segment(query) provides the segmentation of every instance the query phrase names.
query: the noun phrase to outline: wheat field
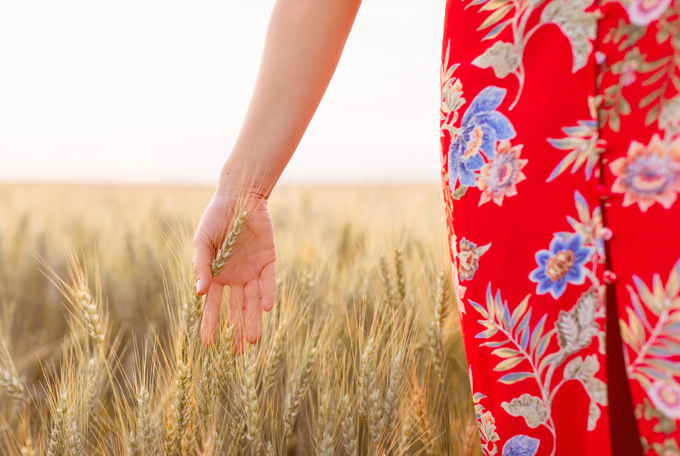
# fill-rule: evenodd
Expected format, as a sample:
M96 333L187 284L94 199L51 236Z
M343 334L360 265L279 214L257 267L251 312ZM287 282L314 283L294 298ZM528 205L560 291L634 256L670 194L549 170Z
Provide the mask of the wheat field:
M237 358L231 350L232 330L224 318L215 344L205 349L197 337L202 301L197 299L191 267L191 238L196 224L212 193L210 188L2 184L0 194L0 453L16 455L479 455L477 431L448 258L443 207L439 186L279 187L269 200L277 241L277 302L271 313L264 315L263 338Z

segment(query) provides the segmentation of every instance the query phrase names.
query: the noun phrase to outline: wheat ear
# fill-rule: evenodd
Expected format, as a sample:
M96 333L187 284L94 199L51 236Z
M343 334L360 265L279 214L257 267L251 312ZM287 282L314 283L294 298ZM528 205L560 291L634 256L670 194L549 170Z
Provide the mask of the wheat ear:
M0 389L9 395L13 400L15 407L18 407L24 400L24 386L18 374L14 363L9 353L5 339L0 336Z
M217 253L215 258L212 262L212 273L213 277L217 276L226 263L227 258L231 255L233 247L241 233L247 213L246 211L238 213L239 214L232 224L231 228L226 237L221 247Z
M403 253L401 249L395 249L395 259L396 281L396 285L398 297L398 302L401 303L405 300L406 296L406 284L404 267L403 260Z
M303 402L308 390L312 372L317 358L317 349L312 346L307 353L304 360L304 364L294 374L286 395L284 415L283 414L284 428L284 440L292 434L295 423Z
M280 323L273 337L272 346L267 358L265 366L265 373L263 377L265 381L265 392L268 392L272 387L274 383L273 378L275 372L281 360L283 353L284 338L286 329L286 321L284 318Z
M346 394L342 399L342 409L343 415L341 423L341 432L342 444L348 456L354 456L358 455L358 438L356 424L354 418L353 410L350 403L349 397Z
M391 366L390 375L388 386L385 396L384 409L384 418L386 423L385 427L387 432L391 432L394 428L397 413L399 408L400 392L401 384L403 376L403 362L404 356L402 351L399 351L395 356Z
M394 299L392 295L392 287L387 263L384 257L380 255L379 262L380 271L381 277L381 281L384 289L384 293L385 301L392 307Z
M370 387L373 382L373 368L375 353L375 342L371 337L367 343L361 358L358 380L359 406L359 412L362 417L367 418L370 401Z
M323 393L319 401L318 436L317 434L318 450L317 454L320 456L331 456L333 453L335 445L333 427L330 418L331 399L329 393Z
M62 444L65 418L66 418L68 395L64 390L60 395L56 405L52 413L52 427L50 432L48 445L46 455L49 456L56 456Z
M243 393L242 400L244 405L245 411L247 428L246 437L250 444L254 454L260 454L263 448L261 430L261 426L257 393L256 376L257 365L255 356L251 355L249 360L245 361L246 367L243 385Z
M446 270L442 268L439 275L438 280L437 293L435 301L435 320L440 333L443 327L444 321L448 313L449 287L448 289L449 283L446 276Z
M137 431L142 448L144 450L149 454L153 451L153 431L150 413L150 396L149 392L145 386L141 386L138 392L137 399Z
M429 421L426 398L417 378L414 378L414 392L416 423L419 429L424 448L424 454L428 456L434 455L434 439L432 429Z
M443 383L444 379L442 375L443 369L443 356L440 337L436 322L432 321L428 326L426 330L427 341L431 357L432 366L438 379Z
M79 290L76 291L77 305L78 303L77 310L90 336L99 347L104 341L104 332L102 326L99 308L85 284L82 284Z

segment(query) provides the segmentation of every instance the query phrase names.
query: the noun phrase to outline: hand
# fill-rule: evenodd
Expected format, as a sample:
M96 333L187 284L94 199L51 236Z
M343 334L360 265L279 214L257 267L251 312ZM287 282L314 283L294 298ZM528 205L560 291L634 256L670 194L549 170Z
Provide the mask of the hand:
M197 280L197 293L201 295L208 294L204 308L201 330L201 339L205 345L209 345L214 341L217 329L224 285L230 286L229 321L234 329L234 353L241 354L244 350L244 339L253 344L257 342L261 334L262 310L269 312L274 305L276 289L276 261L273 226L266 199L258 195L250 197L245 207L247 213L242 230L234 246L232 253L217 276L212 277L211 263L222 243L237 211L243 210L243 205L237 205L238 200L236 196L215 196L206 209L199 224L193 241L194 251L194 270Z

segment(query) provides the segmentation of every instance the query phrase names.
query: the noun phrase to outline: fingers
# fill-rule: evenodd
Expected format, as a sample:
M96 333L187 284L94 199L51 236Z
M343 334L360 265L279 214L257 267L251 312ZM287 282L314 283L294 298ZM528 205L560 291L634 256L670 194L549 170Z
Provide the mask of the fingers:
M201 324L201 339L204 345L207 346L211 345L214 341L219 321L219 316L224 287L223 285L217 283L213 283L210 288L203 311L203 316Z
M257 342L261 333L261 319L262 311L260 303L261 291L261 286L258 278L247 283L245 289L245 313L247 325L246 326L246 340L252 344Z
M275 302L276 292L276 266L274 261L265 266L261 272L260 279L262 291L261 300L261 306L263 310L267 312L271 311Z
M199 228L193 241L194 251L194 257L193 261L194 265L194 271L197 281L197 294L204 295L211 288L212 278L212 269L211 264L214 254L212 244L205 234Z
M238 355L242 354L244 350L244 343L243 339L244 335L244 326L245 322L244 317L244 308L243 304L244 300L244 287L234 285L230 287L229 316L229 322L234 330L234 353Z

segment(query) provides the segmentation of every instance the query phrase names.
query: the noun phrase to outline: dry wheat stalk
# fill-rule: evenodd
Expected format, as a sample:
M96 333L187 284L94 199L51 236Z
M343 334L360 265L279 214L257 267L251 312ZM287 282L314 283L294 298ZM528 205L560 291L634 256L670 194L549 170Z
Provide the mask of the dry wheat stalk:
M17 409L24 400L24 386L17 372L14 362L9 353L6 340L0 335L0 388L13 399L14 405Z
M368 415L369 415L369 430L373 444L375 445L379 445L383 435L383 426L384 422L383 409L383 395L378 385L373 384L371 387L371 392L369 398L370 407Z
M292 378L286 395L285 406L283 417L284 439L288 437L292 434L297 417L301 409L303 402L308 390L312 372L317 358L317 349L313 347L306 352L304 363L299 369L295 371Z
M173 445L174 451L178 451L182 445L182 440L187 429L189 418L189 389L191 381L191 373L188 365L183 359L179 359L177 363L177 371L175 385L175 397L173 405L173 414L172 414L174 437L174 441Z
M199 417L202 428L206 428L212 417L212 405L211 396L214 385L214 377L213 373L214 363L213 358L209 354L213 352L209 352L204 355L199 375L197 377L197 386L196 391Z
M330 419L331 409L331 396L327 393L323 393L319 401L319 416L317 422L317 437L316 435L318 449L317 454L320 456L330 456L333 454L335 445L334 436L333 424Z
M254 454L260 454L262 450L263 446L258 398L256 380L257 372L257 363L254 354L248 357L252 358L245 361L245 369L243 386L242 399L244 406L246 421L246 437L252 449Z
M437 377L441 382L445 381L442 375L443 369L443 356L440 337L436 322L432 321L428 326L426 330L427 341L431 357L432 366Z
M62 442L64 438L64 427L67 410L68 395L67 395L66 391L62 391L57 400L56 404L53 404L51 412L52 420L52 427L50 432L46 455L49 456L56 456L62 445Z
M234 367L233 339L234 335L234 328L226 322L222 329L219 346L216 347L218 360L216 362L214 367L217 369L217 376L216 381L224 388L228 383L231 377Z
M280 322L273 339L271 349L268 354L265 364L265 373L263 377L265 381L265 392L267 392L273 387L273 375L277 368L281 360L283 354L284 338L286 329L286 320L284 319Z
M36 450L33 446L33 443L31 438L30 435L26 437L25 444L21 447L20 451L22 456L37 456Z
M342 399L342 407L341 436L342 444L348 456L354 456L358 455L358 435L353 413L353 409L350 403L349 397L346 394Z
M384 257L380 255L379 262L380 272L381 276L381 280L384 290L385 303L386 301L392 307L394 299L392 295L392 287L387 263Z
M443 267L439 275L437 283L437 293L435 301L435 320L439 331L441 332L446 317L448 313L449 285L446 275L446 271Z
M66 419L63 427L64 441L64 445L66 452L69 456L85 456L85 452L78 427L76 411L71 408L66 412Z
M165 454L169 456L174 456L177 452L179 450L176 446L177 436L177 431L174 424L174 405L171 404L169 412L165 418L165 440L164 442Z
M104 342L104 333L102 327L99 308L97 304L94 300L87 286L83 283L78 291L76 291L77 304L76 309L84 324L90 336L98 346Z
M232 425L230 428L230 444L229 449L227 453L228 456L236 456L241 454L242 447L241 445L243 434L246 424L244 417L242 412L236 411L236 416L232 418Z
M384 407L384 418L386 423L384 427L389 434L394 428L396 417L399 407L400 391L403 374L403 362L404 356L403 351L399 351L395 356L391 367L389 381L385 396Z
M465 431L463 442L463 448L461 456L473 456L475 452L475 445L479 438L478 424L474 416L475 415L471 415L468 420Z
M226 237L221 247L218 251L215 258L212 262L212 273L213 277L217 276L226 263L227 258L231 255L233 247L238 239L238 238L241 233L247 213L246 211L238 213L239 214L232 224L231 228Z
M427 401L424 393L419 383L417 378L414 378L414 383L413 387L414 391L415 411L415 420L419 430L421 439L424 446L424 453L428 456L434 455L434 440L433 433L428 416Z
M139 389L137 396L137 431L143 450L147 452L147 454L152 452L153 446L153 431L150 412L150 395L146 387L142 385Z
M405 300L406 294L406 283L404 267L403 260L403 253L401 249L395 249L395 259L396 281L397 294L398 302L401 303Z
M83 401L83 408L87 414L92 415L96 414L98 403L98 397L101 386L102 374L104 372L98 361L100 357L92 356L87 363L85 379L86 379Z
M140 456L140 446L137 435L133 426L131 426L128 436L128 446L127 450L128 452L128 456Z
M398 455L402 456L406 455L411 445L411 433L413 426L411 416L410 403L408 403L408 407L405 407L402 413L402 417L401 424L399 431L398 450Z
M365 418L368 418L368 412L370 401L370 388L373 382L374 374L373 369L375 353L375 342L371 337L367 342L363 353L362 353L358 379L359 407L360 415Z

